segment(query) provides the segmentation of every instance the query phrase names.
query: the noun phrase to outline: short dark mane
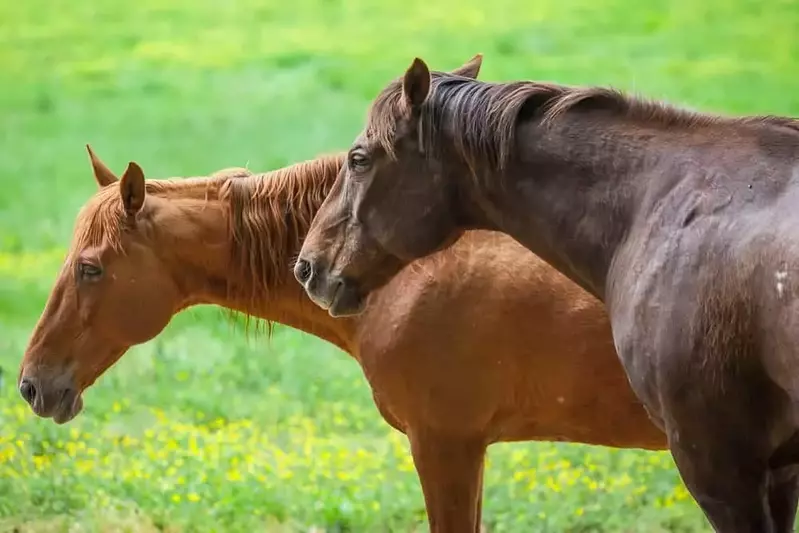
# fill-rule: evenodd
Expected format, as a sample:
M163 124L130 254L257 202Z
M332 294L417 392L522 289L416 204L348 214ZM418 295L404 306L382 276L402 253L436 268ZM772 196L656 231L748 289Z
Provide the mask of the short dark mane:
M768 125L786 128L799 133L799 121L790 117L760 116L728 117L682 109L666 103L631 96L613 88L603 87L577 87L529 81L498 83L487 82L440 72L433 72L430 93L421 113L421 135L424 151L435 152L438 148L442 132L454 132L456 146L468 163L480 159L493 168L502 167L507 163L514 146L514 134L521 115L537 115L544 124L551 123L566 114L574 111L601 110L653 126L668 128L695 128L724 122L745 125ZM398 79L389 84L376 98L369 112L367 134L375 138L387 152L392 153L397 118L402 116L405 104L402 100L402 81Z

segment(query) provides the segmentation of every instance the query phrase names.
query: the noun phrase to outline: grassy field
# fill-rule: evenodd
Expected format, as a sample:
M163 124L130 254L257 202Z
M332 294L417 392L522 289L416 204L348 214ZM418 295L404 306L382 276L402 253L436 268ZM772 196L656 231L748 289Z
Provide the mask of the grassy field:
M799 5L791 0L673 0L543 0L533 3L521 0L293 0L161 0L70 2L63 0L7 0L0 3L0 368L0 531L266 531L407 532L425 529L423 500L404 437L382 422L356 362L322 341L282 327L271 340L247 337L217 309L197 308L178 316L160 338L133 350L85 395L86 411L72 423L61 427L35 418L16 392L15 381L22 352L63 256L77 209L94 190L83 144L90 142L115 171L134 158L151 177L202 174L237 164L261 171L346 147L360 127L368 101L417 54L439 69L454 68L477 52L484 52L483 79L535 78L571 83L608 84L710 111L798 114ZM486 479L484 513L488 531L610 532L709 531L680 482L669 455L567 445L522 443L491 447Z

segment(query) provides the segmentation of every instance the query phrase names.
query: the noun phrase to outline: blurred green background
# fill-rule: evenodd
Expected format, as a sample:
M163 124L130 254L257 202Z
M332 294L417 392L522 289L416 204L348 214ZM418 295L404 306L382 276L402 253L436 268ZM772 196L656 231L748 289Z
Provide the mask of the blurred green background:
M423 500L404 437L382 422L357 363L325 342L283 327L271 339L246 335L218 309L198 308L179 315L161 337L132 351L85 394L85 413L63 428L34 417L16 392L15 382L22 351L62 260L77 210L95 189L83 144L89 142L118 173L130 159L139 162L150 177L200 175L234 165L264 171L327 152L346 149L360 128L369 100L419 54L435 69L452 69L480 51L485 54L481 78L488 80L535 79L574 84L606 84L702 110L735 113L799 113L799 3L792 0L648 0L435 0L271 0L161 0L70 2L63 0L3 0L0 4L0 332L0 531L425 531ZM710 531L679 480L669 455L565 444L523 443L490 447L483 516L488 531L612 532Z

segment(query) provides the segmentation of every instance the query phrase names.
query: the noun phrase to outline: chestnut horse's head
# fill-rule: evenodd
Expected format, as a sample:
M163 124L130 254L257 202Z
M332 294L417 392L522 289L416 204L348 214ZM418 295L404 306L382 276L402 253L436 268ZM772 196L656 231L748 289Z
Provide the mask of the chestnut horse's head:
M374 101L369 112L366 128L355 140L333 188L314 219L295 266L295 277L305 288L310 298L335 317L361 313L366 295L386 283L408 263L432 253L454 242L465 227L457 176L453 170L458 165L448 164L449 172L443 172L440 162L447 154L437 150L433 154L426 151L432 131L441 121L430 115L436 110L427 107L432 81L446 79L455 83L477 79L483 56L477 55L461 67L449 73L431 73L423 61L416 59L402 78L389 84Z
M20 368L19 391L38 416L53 418L59 424L75 418L82 408L82 393L131 346L150 340L164 328L182 303L181 290L160 255L148 244L154 208L145 201L145 179L141 168L132 161L119 179L95 155L87 145L94 175L100 189L83 207L78 216L70 249L41 316L30 339Z

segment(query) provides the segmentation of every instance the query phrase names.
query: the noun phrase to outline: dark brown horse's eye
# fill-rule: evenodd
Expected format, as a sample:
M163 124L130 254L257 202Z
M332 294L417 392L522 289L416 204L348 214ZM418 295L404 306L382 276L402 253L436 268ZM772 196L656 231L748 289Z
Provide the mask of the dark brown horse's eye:
M351 152L349 155L349 164L350 168L357 170L361 170L369 166L369 160L366 156L359 152Z
M80 263L78 268L81 278L86 279L94 279L99 278L102 274L102 269L95 265L88 263Z

